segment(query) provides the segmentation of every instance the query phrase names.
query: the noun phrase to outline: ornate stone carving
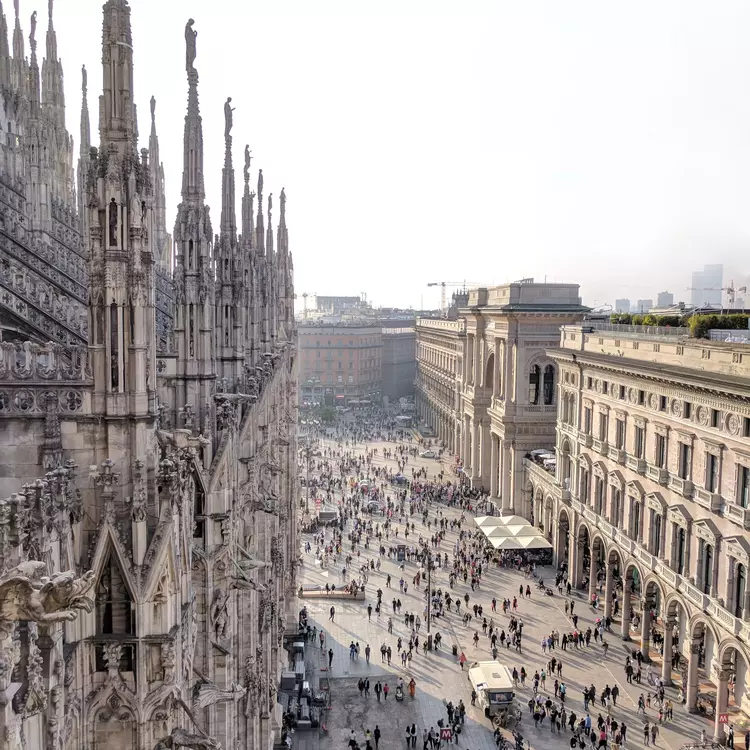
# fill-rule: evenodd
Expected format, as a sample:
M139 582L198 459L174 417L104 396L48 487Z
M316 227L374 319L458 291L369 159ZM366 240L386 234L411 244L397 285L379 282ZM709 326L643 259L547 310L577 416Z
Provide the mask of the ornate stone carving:
M243 697L248 689L237 684L233 684L231 688L227 690L223 690L219 688L212 682L204 681L195 685L193 692L193 709L200 709L220 703L236 701Z
M218 588L214 593L211 609L210 617L212 626L216 640L220 641L225 639L228 621L228 607L229 593L222 588Z
M42 574L46 571L46 564L39 562L21 563L0 578L0 638L4 629L7 634L16 621L28 621L47 625L57 622L70 621L76 618L79 610L91 611L93 607L93 600L87 596L94 584L94 571L88 571L81 577L70 571L47 577Z
M177 748L189 748L192 750L221 750L220 744L213 738L203 735L192 734L181 728L174 728L169 736L159 741L154 748L154 750L173 750Z

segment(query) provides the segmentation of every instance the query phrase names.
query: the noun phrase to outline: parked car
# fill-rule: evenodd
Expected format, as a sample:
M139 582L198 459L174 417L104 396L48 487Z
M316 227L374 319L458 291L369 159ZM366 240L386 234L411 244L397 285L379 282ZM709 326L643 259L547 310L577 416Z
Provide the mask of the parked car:
M419 453L420 457L429 458L437 458L438 456L438 452L434 450L428 449L429 450L424 450Z

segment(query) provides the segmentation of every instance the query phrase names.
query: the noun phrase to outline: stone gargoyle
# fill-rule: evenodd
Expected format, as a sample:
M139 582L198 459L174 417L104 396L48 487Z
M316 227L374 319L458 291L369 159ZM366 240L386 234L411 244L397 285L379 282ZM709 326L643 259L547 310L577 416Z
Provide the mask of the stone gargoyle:
M21 564L5 573L0 579L0 637L9 633L17 621L30 621L45 625L58 622L71 621L77 617L79 610L92 611L94 602L87 595L95 583L93 571L87 571L81 578L71 571L57 573L50 577L43 575L46 570L46 563L33 561Z
M173 750L177 748L189 748L192 750L221 750L221 746L214 738L192 734L181 728L174 728L170 735L157 742L154 750Z

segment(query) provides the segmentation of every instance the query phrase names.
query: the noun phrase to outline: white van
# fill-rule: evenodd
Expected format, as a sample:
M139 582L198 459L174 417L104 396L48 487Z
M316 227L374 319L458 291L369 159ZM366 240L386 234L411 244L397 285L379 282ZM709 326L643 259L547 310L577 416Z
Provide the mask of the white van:
M483 662L475 662L469 667L468 678L477 695L477 704L484 709L485 716L492 718L506 711L513 706L513 702L515 695L511 670L497 661L485 661Z

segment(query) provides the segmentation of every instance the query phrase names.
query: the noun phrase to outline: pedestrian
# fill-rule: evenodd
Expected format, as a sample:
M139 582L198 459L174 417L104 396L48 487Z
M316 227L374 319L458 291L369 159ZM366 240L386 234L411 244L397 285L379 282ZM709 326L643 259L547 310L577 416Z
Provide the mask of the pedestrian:
M384 698L387 702L387 697L390 689L388 685L388 683L385 683L383 687L383 692Z
M334 621L335 611L335 607L333 606L330 607L330 612L329 621Z
M328 655L329 669L331 668L333 659L334 657L334 652L332 648L330 648L328 652Z
M381 732L378 725L377 724L373 732L373 737L375 742L375 746L376 750L378 750L380 737L381 737Z
M367 644L365 650L366 662L369 666L370 661L370 657L371 651L370 646L371 645Z

